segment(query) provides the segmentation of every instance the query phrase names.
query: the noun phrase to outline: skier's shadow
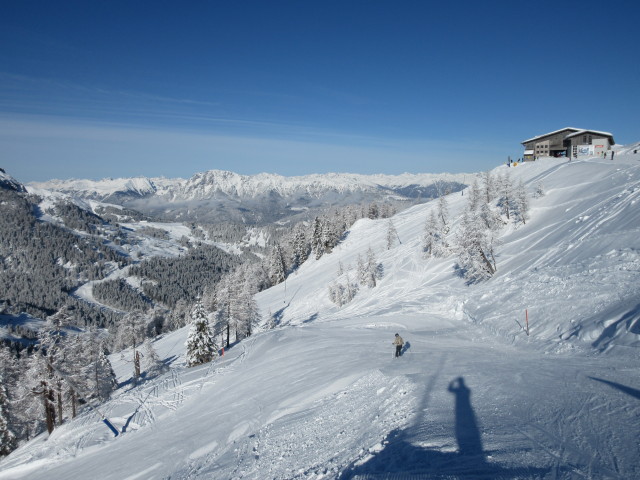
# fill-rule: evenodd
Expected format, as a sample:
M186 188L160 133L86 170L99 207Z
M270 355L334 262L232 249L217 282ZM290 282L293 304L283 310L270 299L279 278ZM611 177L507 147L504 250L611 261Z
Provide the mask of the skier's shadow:
M418 422L405 430L393 429L382 443L385 447L375 454L364 463L354 462L351 467L342 472L340 480L375 477L392 478L399 474L412 476L412 478L448 479L452 478L482 480L526 478L541 478L550 470L531 467L505 468L496 463L486 462L486 453L483 449L480 430L470 400L471 390L466 386L462 377L458 377L449 384L448 391L455 395L455 434L458 447L458 452L443 451L414 444L423 443L431 430L424 422Z

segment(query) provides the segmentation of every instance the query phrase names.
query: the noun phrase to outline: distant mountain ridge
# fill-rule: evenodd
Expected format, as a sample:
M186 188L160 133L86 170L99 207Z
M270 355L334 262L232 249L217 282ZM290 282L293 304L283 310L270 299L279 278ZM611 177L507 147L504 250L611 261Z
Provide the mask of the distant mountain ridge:
M54 180L30 183L33 187L62 192L80 198L120 204L166 220L238 221L245 223L266 223L297 215L302 211L314 210L336 205L381 201L410 201L433 198L446 191L459 191L472 174L433 174L369 175L334 173L287 177L275 174L263 173L255 175L244 175L222 170L210 170L193 175L190 179L176 179L142 177L95 180Z

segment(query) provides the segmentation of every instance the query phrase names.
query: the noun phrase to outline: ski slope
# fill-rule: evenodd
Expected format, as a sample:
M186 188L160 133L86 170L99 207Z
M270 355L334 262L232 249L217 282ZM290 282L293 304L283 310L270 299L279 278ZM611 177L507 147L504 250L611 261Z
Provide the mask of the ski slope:
M525 225L504 230L498 250L498 273L487 282L469 286L453 272L454 258L425 259L420 248L424 222L433 204L419 205L392 218L401 243L386 250L386 221L360 220L333 253L307 262L284 283L256 296L266 321L270 316L278 325L233 346L223 357L210 364L189 369L184 366L185 328L156 340L155 347L171 366L170 372L133 389L127 382L132 367L115 354L112 359L123 385L101 409L122 433L115 438L94 413L86 412L51 434L37 437L0 462L0 479L92 478L97 479L273 479L458 478L623 479L640 478L640 383L638 379L640 255L640 157L631 149L618 151L615 161L594 160L565 163L551 158L509 169L512 179L523 180L531 192L541 182L546 195L531 201L531 218ZM337 276L339 264L348 271L371 246L385 272L375 289L362 288L351 302L340 309L328 300L328 286ZM458 193L449 197L449 209L455 224L465 207L466 197ZM399 332L407 343L403 357L393 359L393 334ZM531 329L528 337L515 321L523 322L527 310Z

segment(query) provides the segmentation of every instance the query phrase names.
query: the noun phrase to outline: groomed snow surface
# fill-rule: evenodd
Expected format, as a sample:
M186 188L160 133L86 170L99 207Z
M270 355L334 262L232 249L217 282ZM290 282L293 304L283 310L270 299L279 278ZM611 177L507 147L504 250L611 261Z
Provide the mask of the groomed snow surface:
M392 218L401 243L386 251L387 221L360 220L332 254L308 261L284 283L257 296L264 318L273 317L278 324L235 345L214 363L192 368L184 367L186 328L156 340L155 346L172 370L135 388L128 383L132 366L115 354L112 358L123 386L100 409L122 433L115 438L95 413L87 412L48 435L39 436L0 462L0 479L403 479L565 479L640 479L640 382L638 378L640 295L640 155L620 150L615 161L593 160L578 162L550 159L493 171L523 181L531 193L541 182L546 195L531 200L531 217L525 226L505 228L498 251L498 273L486 283L469 285L453 271L454 259L425 259L421 250L421 234L432 204L419 205ZM357 256L372 247L385 272L375 289L362 288L351 302L339 309L328 300L328 285L336 279L339 265L354 270ZM449 197L450 216L457 223L468 198L458 193ZM407 341L402 358L393 358L393 338L396 331ZM517 324L524 322L527 309L531 328L529 337Z

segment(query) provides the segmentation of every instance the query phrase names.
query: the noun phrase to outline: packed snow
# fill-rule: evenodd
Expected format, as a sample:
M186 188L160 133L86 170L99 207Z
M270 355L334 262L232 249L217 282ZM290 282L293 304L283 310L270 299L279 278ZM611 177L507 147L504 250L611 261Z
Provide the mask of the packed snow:
M497 252L498 271L490 280L469 286L454 270L455 257L426 259L421 247L424 224L436 201L413 207L392 218L400 242L386 249L387 220L359 220L333 253L308 261L284 283L257 295L265 325L260 332L234 345L214 362L187 369L184 356L188 327L159 338L154 345L171 370L134 388L130 383L132 366L118 353L111 358L122 386L100 410L121 432L115 438L95 411L88 411L51 433L40 435L0 462L0 479L94 478L99 479L438 479L525 479L640 478L640 383L638 376L640 321L640 155L629 148L618 150L614 161L545 159L511 168L502 165L493 171L523 181L531 193L540 188L545 195L532 199L528 223L504 229ZM362 287L353 300L340 308L329 300L328 289L340 268L349 271L370 247L383 267L383 275L375 288ZM459 221L469 195L458 193L448 196L451 217ZM392 341L396 332L406 340L403 356L394 359ZM522 326L529 320L529 336Z

